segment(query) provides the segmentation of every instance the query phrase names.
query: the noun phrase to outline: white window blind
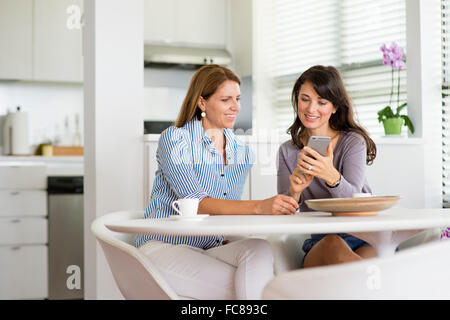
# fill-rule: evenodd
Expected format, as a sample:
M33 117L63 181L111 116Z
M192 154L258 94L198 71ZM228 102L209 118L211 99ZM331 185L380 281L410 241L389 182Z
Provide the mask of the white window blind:
M450 50L450 0L441 0L442 4L442 59L443 63L442 76L443 74L442 83L442 121L443 129L442 127L443 143L443 207L450 207L450 56L449 58Z
M391 67L382 65L382 53L379 47L385 42L389 47L393 40L406 50L406 23L405 0L321 0L317 1L303 0L268 0L264 1L256 1L254 5L261 5L265 2L265 20L271 24L271 34L262 35L267 45L263 49L270 51L270 64L274 95L273 105L276 110L276 122L281 134L291 125L295 115L290 100L290 95L295 81L302 72L314 65L333 65L341 71L346 86L353 101L358 119L371 135L383 135L383 128L377 119L377 111L388 105L391 88ZM406 101L406 69L401 71L400 104ZM392 104L395 113L397 94L394 95ZM393 89L397 90L397 81Z

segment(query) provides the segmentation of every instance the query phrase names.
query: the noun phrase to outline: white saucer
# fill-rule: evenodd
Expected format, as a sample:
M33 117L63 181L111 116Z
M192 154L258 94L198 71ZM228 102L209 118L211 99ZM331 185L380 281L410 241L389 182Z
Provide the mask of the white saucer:
M191 216L184 216L174 215L168 218L171 220L201 220L209 216L209 214L197 214L199 215Z

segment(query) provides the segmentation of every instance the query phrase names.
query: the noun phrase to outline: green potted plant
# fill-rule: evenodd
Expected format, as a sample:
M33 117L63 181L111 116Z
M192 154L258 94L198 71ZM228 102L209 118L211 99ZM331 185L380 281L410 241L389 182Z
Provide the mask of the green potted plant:
M386 135L400 135L402 126L403 125L407 126L411 133L414 133L414 127L410 119L407 115L401 115L400 112L407 106L406 102L400 105L400 101L399 97L400 93L400 71L403 67L403 49L394 42L393 41L389 49L384 43L380 49L383 53L383 64L391 66L392 77L391 78L391 89L389 105L378 111L378 121L383 123L384 129ZM392 107L392 98L394 91L394 71L397 71L397 106L395 114Z

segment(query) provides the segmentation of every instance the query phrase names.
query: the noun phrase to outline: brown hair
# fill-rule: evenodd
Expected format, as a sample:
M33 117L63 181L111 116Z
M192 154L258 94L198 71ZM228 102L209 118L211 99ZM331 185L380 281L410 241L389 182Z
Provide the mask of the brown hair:
M224 82L228 80L235 81L240 85L241 83L240 79L234 72L227 68L215 64L211 64L202 67L195 72L190 82L189 88L185 97L180 111L174 125L177 127L182 127L196 116L200 121L202 112L198 107L198 102L200 97L202 97L206 100L212 95L213 95L219 86Z
M302 141L306 141L308 134L298 116L298 98L301 86L306 82L310 82L319 96L331 102L336 109L335 113L331 115L329 122L330 128L337 131L352 132L359 133L365 139L366 145L366 164L371 165L376 156L376 146L365 129L355 121L353 107L349 96L346 90L341 76L338 70L331 66L327 67L318 65L312 67L307 70L299 77L294 85L291 98L292 103L296 117L292 125L288 128L287 133L291 135L292 141L298 148L302 149L304 145Z

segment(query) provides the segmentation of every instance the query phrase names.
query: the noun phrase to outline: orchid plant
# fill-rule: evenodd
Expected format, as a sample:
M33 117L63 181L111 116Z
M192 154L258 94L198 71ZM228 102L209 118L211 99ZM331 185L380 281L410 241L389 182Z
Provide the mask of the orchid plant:
M384 43L380 48L383 54L383 64L391 66L391 72L392 76L391 81L391 88L389 104L384 108L378 112L378 121L382 122L387 119L392 118L402 118L404 121L404 125L407 126L411 133L414 133L414 127L410 119L407 115L400 115L401 110L402 110L407 106L406 102L400 105L400 71L404 68L404 64L403 59L404 53L403 48L399 47L397 43L393 42L389 48ZM394 114L392 106L392 99L394 92L394 74L397 70L397 106L395 114Z

